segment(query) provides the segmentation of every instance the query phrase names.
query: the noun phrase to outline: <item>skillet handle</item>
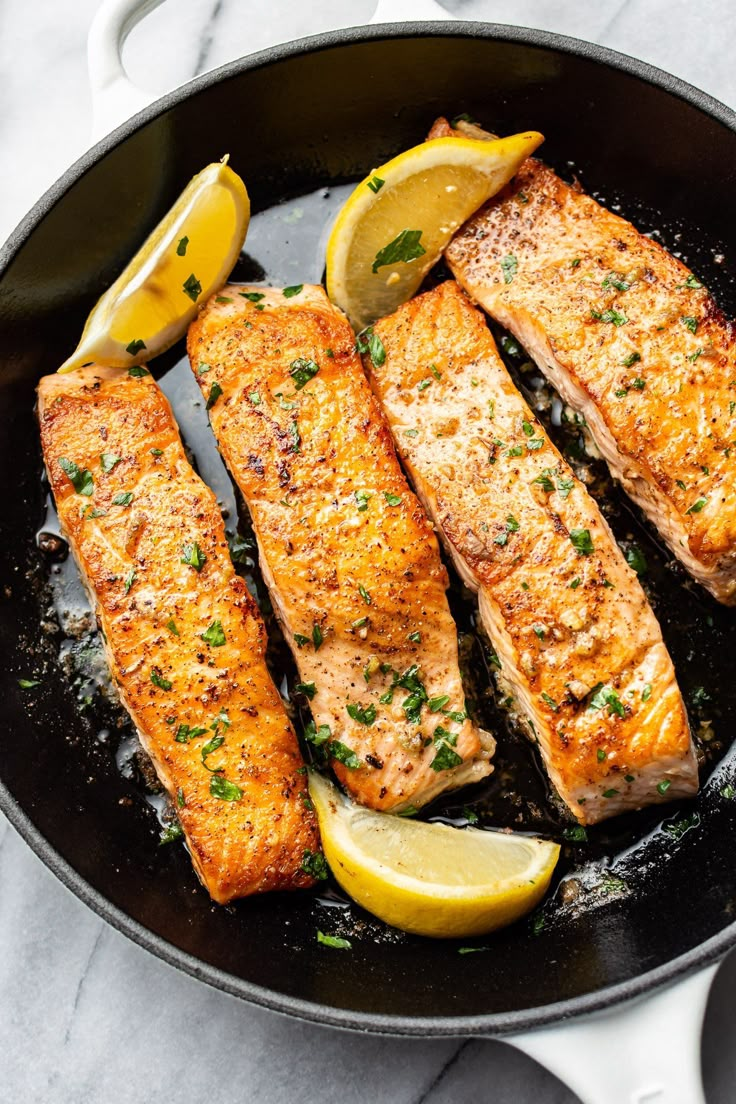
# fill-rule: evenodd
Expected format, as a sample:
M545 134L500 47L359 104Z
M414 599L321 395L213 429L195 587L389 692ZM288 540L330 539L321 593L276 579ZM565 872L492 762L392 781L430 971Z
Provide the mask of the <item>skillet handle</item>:
M93 19L88 36L87 54L93 113L92 140L97 141L130 117L150 104L156 97L138 88L128 77L122 63L122 49L127 36L139 21L161 4L163 0L103 0Z
M503 1039L533 1058L552 1072L581 1098L582 1104L705 1104L701 1073L701 1033L710 987L718 966L717 962L652 995L626 1004L610 1012L564 1022L557 1026Z

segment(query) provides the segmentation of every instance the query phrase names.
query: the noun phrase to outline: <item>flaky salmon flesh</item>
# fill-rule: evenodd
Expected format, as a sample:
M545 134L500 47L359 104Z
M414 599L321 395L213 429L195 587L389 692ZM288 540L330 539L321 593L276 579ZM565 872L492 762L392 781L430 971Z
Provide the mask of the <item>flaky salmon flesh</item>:
M514 334L567 403L584 415L593 438L612 471L695 579L724 604L736 604L736 343L733 323L725 319L699 279L682 263L624 219L606 209L538 161L528 159L508 188L474 215L452 241L445 255L453 274L472 299ZM429 137L454 132L445 121L438 121Z
M467 718L459 666L457 634L445 594L448 581L433 530L401 471L387 428L365 378L352 329L319 286L282 290L233 285L208 303L188 331L188 353L221 451L247 503L257 539L262 570L300 674L302 694L309 700L314 720L306 732L354 799L379 810L400 810L421 805L446 788L477 780L488 774L493 743Z
M636 576L626 562L595 502L561 456L509 377L482 316L452 280L416 298L374 326L385 356L363 359L405 465L464 582L478 594L482 622L500 659L500 676L514 700L514 709L537 743L556 791L580 823L590 824L625 811L698 791L696 760L684 705L659 627Z
M94 366L41 379L38 391L42 447L60 521L93 599L113 679L179 818L196 872L214 900L220 903L264 890L296 888L312 884L309 859L320 850L298 742L265 664L265 625L243 581L235 574L215 496L195 474L186 457L168 401L145 369L114 369Z

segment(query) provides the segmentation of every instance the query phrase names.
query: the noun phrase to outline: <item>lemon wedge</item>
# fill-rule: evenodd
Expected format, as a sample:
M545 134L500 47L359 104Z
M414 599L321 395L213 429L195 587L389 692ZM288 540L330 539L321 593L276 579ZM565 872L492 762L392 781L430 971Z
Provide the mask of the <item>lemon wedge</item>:
M68 372L90 361L105 365L123 367L142 363L166 350L183 335L199 306L227 280L244 243L250 216L250 201L243 180L227 165L227 159L211 164L194 177L109 290L101 297L88 318L79 345L58 371Z
M546 892L561 849L554 843L521 835L455 828L379 813L354 804L326 779L312 772L308 786L317 813L325 857L337 881L357 903L387 923L407 931L437 938L467 937L483 934L508 924L530 911Z
M409 149L373 171L357 187L340 210L327 245L327 290L332 301L346 313L356 331L392 312L414 294L455 233L466 220L513 177L524 160L541 144L544 136L534 131L488 141L464 137L440 137Z

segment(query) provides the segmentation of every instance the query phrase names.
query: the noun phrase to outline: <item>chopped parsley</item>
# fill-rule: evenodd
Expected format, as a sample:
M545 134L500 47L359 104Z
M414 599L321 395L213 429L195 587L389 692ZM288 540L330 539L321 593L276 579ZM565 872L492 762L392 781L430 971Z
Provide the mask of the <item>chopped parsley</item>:
M316 691L316 684L312 682L307 683L301 682L295 685L295 691L301 693L310 700L314 698Z
M127 596L137 577L136 569L132 569L124 579L124 592Z
M176 742L183 743L187 743L192 740L206 734L207 730L204 726L191 726L185 723L182 723L178 725L174 738Z
M620 275L614 272L610 272L602 282L602 288L605 289L612 287L619 291L624 292L630 289L631 284Z
M395 507L401 504L402 500L401 496L388 492L384 492L384 497L388 505L392 507Z
M611 323L617 327L619 327L627 323L629 320L626 314L611 308L607 309L602 312L599 312L591 308L590 314L595 320L607 323Z
M642 702L646 702L650 699L652 691L652 685L648 683L642 688L641 698Z
M133 366L128 369L128 376L135 378L142 378L150 374L146 368L142 366Z
M501 259L499 263L502 271L505 284L510 284L517 273L518 265L517 259L514 255L510 254Z
M441 726L436 727L433 740L436 751L435 755L429 765L431 769L437 772L453 769L463 763L463 759L454 749L457 743L457 735L450 732Z
M572 827L565 828L563 832L563 836L567 841L574 842L586 842L588 838L586 828L580 824Z
M374 366L379 367L384 364L386 357L385 349L379 336L374 333L372 326L369 326L359 333L356 338L356 351L360 354L368 353Z
M362 512L366 511L368 507L368 503L373 495L363 490L354 491L354 495L357 505L358 512Z
M540 695L542 699L555 713L559 711L559 705L550 695L543 691Z
M206 561L206 556L199 547L198 543L194 542L183 546L180 562L193 567L198 572L200 573Z
M351 950L352 946L351 942L345 938L327 935L318 930L317 933L317 943L336 949Z
M412 642L417 644L421 642L421 634L418 630L412 632L408 634L408 639Z
M18 678L17 681L18 684L21 689L31 689L41 684L40 680L22 678Z
M210 410L214 405L223 393L223 391L219 383L215 381L211 384L209 395L206 404L206 410Z
M201 635L201 639L205 641L209 646L218 647L225 645L226 641L226 636L220 620L214 620L205 631Z
M680 287L685 287L692 290L701 289L704 285L692 274L690 274L685 281L684 285L680 285Z
M227 780L221 775L217 773L212 773L210 781L210 787L209 791L212 796L224 801L232 802L241 800L243 796L243 791L235 784Z
M599 710L608 705L608 715L615 714L622 717L625 717L625 708L616 692L610 685L599 684L594 690L590 699L589 708L595 710Z
M286 287L282 290L283 297L288 299L299 295L303 289L303 283Z
M597 750L597 758L598 762L603 762L606 758L606 752L602 747Z
M162 676L160 670L154 667L150 673L150 681L155 686L166 691L172 690L172 682Z
M202 376L210 371L212 366L205 362L200 362L197 367L196 372L197 376Z
M162 831L159 837L159 845L164 845L175 841L183 836L183 830L181 825L177 820L166 826Z
M76 493L85 496L92 496L94 489L94 480L91 472L87 469L80 469L77 464L61 456L58 462L63 471L69 479L73 486Z
M202 288L200 283L192 272L182 286L184 292L195 304L202 292Z
M641 355L636 350L625 357L623 361L621 362L623 366L628 368L641 361Z
M228 303L232 303L232 298L227 296L219 295L215 297L215 302L219 304Z
M189 242L188 236L183 236L179 241L177 247L176 252L178 256L185 256Z
M298 391L305 387L308 382L319 372L319 367L315 361L307 358L299 357L291 363L289 371L291 376L294 381L295 389Z
M355 752L339 740L331 740L326 747L329 755L349 769L359 769L361 766L361 761Z
M662 779L657 785L657 790L660 795L664 795L668 791L671 786L671 780L667 779Z
M147 347L144 341L140 339L135 339L130 341L125 350L132 356L136 356L141 351Z
M315 651L318 651L322 644L324 639L324 636L321 628L319 624L315 622L313 625L312 634L311 634L313 646Z
M371 605L371 598L369 593L363 585L364 584L358 584L358 590L360 595L363 600L367 605Z
M545 493L551 493L554 489L554 484L548 474L545 471L544 473L535 478L532 482L540 485Z
M681 316L681 320L685 326L692 334L696 334L698 329L698 320L691 316Z
M100 464L103 472L108 473L112 471L119 462L121 462L121 457L115 455L111 453L102 453L100 456Z
M328 876L328 868L324 855L319 852L313 852L308 849L304 849L302 859L301 868L305 873L318 880L325 880Z
M388 244L378 251L372 265L372 272L376 274L379 268L398 263L408 263L425 255L426 251L420 241L422 234L422 230L414 230L404 229Z
M686 510L686 514L698 513L702 511L708 500L707 497L700 497Z
M594 547L590 532L587 528L582 528L578 529L572 529L569 534L570 540L579 555L589 555L594 551Z
M265 298L265 294L258 292L240 292L239 295L249 301L254 303L258 303Z
M370 180L366 182L369 189L375 194L377 194L386 182L375 174Z
M648 567L646 558L644 552L635 544L628 547L625 554L628 565L639 575L644 575Z
M111 503L114 505L118 505L127 507L131 504L134 498L134 494L131 492L119 492L112 498Z
M373 703L364 708L354 703L347 703L346 710L348 714L352 719L361 724L368 727L372 726L376 717L376 708Z
M428 709L433 713L441 711L450 700L450 696L445 694L429 699L428 704Z
M297 421L295 418L289 422L287 429L288 434L291 440L291 451L295 453L300 453L301 439Z
M323 747L331 738L331 730L329 725L321 724L318 728L313 720L305 724L304 735L306 740L317 748Z
M425 390L432 384L432 380L429 378L423 378L417 385L417 389L420 393Z
M214 770L216 771L222 768L209 768L206 761L209 756L221 747L225 741L224 737L216 733L207 743L202 746L201 751L201 760L206 769L210 771Z

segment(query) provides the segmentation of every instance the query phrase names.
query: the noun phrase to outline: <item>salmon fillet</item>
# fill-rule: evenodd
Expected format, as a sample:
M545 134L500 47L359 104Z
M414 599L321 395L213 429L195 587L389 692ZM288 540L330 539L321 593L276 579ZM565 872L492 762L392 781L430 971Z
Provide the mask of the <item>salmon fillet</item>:
M92 366L72 373L43 377L38 388L41 441L60 521L93 598L112 676L164 787L175 806L195 869L214 901L222 903L257 892L311 885L308 856L320 849L296 737L265 664L265 625L243 581L234 573L216 498L195 474L186 457L168 401L144 369L123 370Z
M433 531L399 467L389 433L363 373L351 328L320 287L309 286L289 297L280 290L232 286L209 302L189 330L189 359L209 406L211 423L221 451L248 505L259 547L261 566L315 718L306 735L328 755L336 774L355 799L376 809L389 810L421 805L446 788L483 778L490 771L491 740L483 749L479 732L466 715L455 628L445 593L448 581Z
M558 794L581 823L591 824L621 812L697 792L698 776L686 713L660 629L634 572L628 566L595 502L556 450L508 375L483 318L453 281L416 298L375 325L386 359L363 358L405 464L465 583L478 594L481 618L501 661L501 675L539 747L550 778Z
M691 574L723 604L736 604L736 454L736 344L733 323L725 319L705 287L682 263L623 219L561 180L543 163L529 158L508 188L470 219L450 244L445 256L454 276L469 295L519 340L567 403L584 415L592 435L611 470ZM438 121L430 135L454 133L447 123Z

